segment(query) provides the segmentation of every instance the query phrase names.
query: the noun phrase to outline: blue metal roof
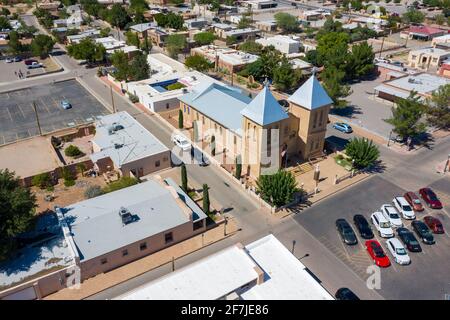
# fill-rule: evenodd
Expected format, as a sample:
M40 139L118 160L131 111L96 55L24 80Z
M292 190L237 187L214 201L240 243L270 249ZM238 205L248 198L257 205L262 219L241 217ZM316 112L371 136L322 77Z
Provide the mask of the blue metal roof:
M280 105L269 90L267 84L264 87L254 99L250 102L246 108L241 111L241 114L246 117L260 125L263 126L288 118L288 115L284 109Z
M288 98L288 101L305 108L311 110L319 108L333 103L332 99L330 98L325 90L315 76L316 75L312 75L309 79Z
M242 93L239 89L221 85L216 83L205 83L207 84L196 88L191 92L186 94L179 98L183 102L193 107L201 113L221 124L228 129L240 134L242 123L241 111L245 108L252 99Z

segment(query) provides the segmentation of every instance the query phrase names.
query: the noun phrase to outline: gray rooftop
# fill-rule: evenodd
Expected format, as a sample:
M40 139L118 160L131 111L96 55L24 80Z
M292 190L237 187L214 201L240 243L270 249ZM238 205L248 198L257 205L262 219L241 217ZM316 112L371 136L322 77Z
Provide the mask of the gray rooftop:
M300 106L310 110L318 109L318 108L329 105L333 103L332 99L330 98L325 90L317 79L314 74L310 78L289 97L288 101L292 102Z
M89 260L155 235L189 222L188 215L179 204L170 189L157 181L150 180L139 184L100 196L70 205L60 209L69 225L76 246L77 246L81 261ZM179 188L174 190L188 207L184 208L190 212L194 211L193 217L197 216L197 220L206 218L205 214L197 207L189 210L190 201L185 201L189 197ZM133 217L133 222L124 225L118 211L123 207L127 209ZM176 183L167 178L166 183L172 186Z
M384 84L407 91L411 91L413 90L421 94L430 94L441 86L448 84L450 84L450 79L438 76L425 73L421 73L423 74L412 75L400 78L384 83Z
M169 150L166 146L161 143L161 142L130 115L127 112L123 111L111 115L103 116L100 120L96 122L96 133L93 142L98 145L101 151L91 154L92 161L95 162L99 159L109 157L115 164L118 168L127 163ZM113 124L122 126L124 128L110 133Z

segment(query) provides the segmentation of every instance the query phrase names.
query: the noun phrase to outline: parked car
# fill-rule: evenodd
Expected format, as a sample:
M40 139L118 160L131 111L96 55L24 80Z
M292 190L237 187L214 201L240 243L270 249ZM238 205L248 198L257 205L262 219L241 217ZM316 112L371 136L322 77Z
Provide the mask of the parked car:
M396 228L398 227L402 227L403 223L397 211L392 205L388 204L383 204L380 209L385 218L388 220L392 227Z
M349 245L354 245L358 243L357 238L353 230L348 222L344 219L337 219L336 222L336 227L340 236L344 243L345 243Z
M353 217L353 221L361 237L365 239L371 239L375 236L374 235L370 226L368 222L364 216L359 214L357 214Z
M184 151L190 150L191 146L191 145L187 139L183 136L179 134L176 134L172 139L172 140L174 143L176 145Z
M34 62L32 64L28 65L27 66L28 69L42 68L44 65L42 63Z
M430 230L424 222L415 220L417 221L413 221L411 225L412 225L413 229L422 241L426 244L434 244L435 242L434 238Z
M378 58L374 58L374 62L377 63L389 63L389 61L385 59Z
M69 101L65 99L60 101L60 106L64 109L66 110L72 108L72 107Z
M415 219L416 217L412 208L409 204L404 197L399 196L394 198L393 201L395 207L402 215L404 219L411 220Z
M207 166L210 164L208 159L204 155L202 151L198 149L191 146L191 157L193 161L196 161L193 163L198 163L200 167L201 166Z
M346 133L352 133L353 131L351 126L345 123L342 123L338 122L333 124L333 128L334 128L339 131Z
M13 61L15 62L19 62L23 59L21 57L17 56L13 58Z
M386 267L390 266L390 261L389 259L384 252L380 244L377 240L366 240L365 245L366 249L370 256L373 260L376 265L380 267Z
M26 66L30 65L35 62L36 63L38 63L38 61L34 59L27 59L25 60L24 61L25 65L28 65Z
M444 229L442 224L440 220L437 218L431 216L427 216L423 218L423 220L424 222L431 231L435 234L442 234L444 233Z
M7 63L12 63L13 61L13 59L11 58L6 58L5 61Z
M422 250L420 244L417 240L413 233L406 228L398 228L397 230L397 234L399 238L410 252L421 252Z
M355 293L353 293L350 289L346 288L339 288L335 294L335 298L338 300L360 300L359 297L357 297Z
M411 260L406 250L399 240L396 238L391 238L386 241L386 245L389 251L394 259L395 262L401 265L407 265L411 263Z
M378 212L374 212L371 216L371 221L372 223L375 227L378 232L379 235L384 238L389 238L394 236L394 235L393 231L389 222L384 216L382 213L377 211Z
M403 195L406 200L412 207L414 211L420 212L424 210L424 208L418 196L413 192L407 192Z
M429 188L423 188L419 190L419 194L420 194L422 198L429 207L433 209L442 209L442 204L433 191Z

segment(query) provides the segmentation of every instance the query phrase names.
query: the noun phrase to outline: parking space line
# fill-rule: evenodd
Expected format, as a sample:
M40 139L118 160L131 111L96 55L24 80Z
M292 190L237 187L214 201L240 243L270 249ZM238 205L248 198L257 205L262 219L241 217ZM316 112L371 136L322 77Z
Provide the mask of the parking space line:
M24 119L26 119L25 115L20 105L18 103L17 107L18 105L18 108L20 111Z
M8 107L6 107L6 109L10 118L11 122L14 122L12 116Z
M44 108L47 110L47 113L51 114L50 110L48 108L46 103L43 103L45 102L41 99L43 98L41 98L39 99Z

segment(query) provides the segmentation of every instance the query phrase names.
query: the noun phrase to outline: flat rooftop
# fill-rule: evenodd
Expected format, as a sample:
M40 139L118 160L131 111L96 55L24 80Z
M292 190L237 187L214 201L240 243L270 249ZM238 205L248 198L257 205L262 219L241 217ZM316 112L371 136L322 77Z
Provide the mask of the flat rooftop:
M239 297L245 300L257 300L261 299L274 300L332 300L333 298L306 270L304 265L284 247L282 243L271 234L244 247L236 245L209 256L147 284L135 290L117 298L123 300L209 300L221 298L240 289L245 290ZM257 280L258 276L258 268L264 272L264 283L250 285L246 290L241 287Z
M33 279L74 264L75 262L74 258L65 239L57 217L54 213L41 215L37 218L35 228L30 232L19 235L18 240L25 247L18 251L15 257L4 263L0 264L0 291L19 284Z
M437 55L441 56L450 55L450 52L444 49L429 47L425 47L427 48L416 49L418 50L413 50L409 53L416 54L430 54Z
M410 91L415 90L420 94L425 95L431 94L435 90L436 90L441 86L448 84L450 84L450 79L429 74L425 73L421 73L423 74L411 75L400 78L385 83L383 84L398 88L406 91Z
M152 134L130 115L127 112L123 111L117 113L101 117L96 123L96 133L93 142L100 148L99 152L91 154L91 159L95 162L100 159L109 157L119 169L124 164L153 155L168 151L170 150L163 144ZM120 129L116 130L111 130L115 126Z
M81 261L89 260L160 233L174 228L190 221L189 214L203 220L207 216L197 207L190 208L191 203L187 201L188 197L180 188L174 189L175 183L167 178L167 182L151 180L113 192L73 204L60 209L69 225ZM124 224L119 213L120 208L125 208L132 215L132 222Z
M29 177L44 172L48 172L63 165L57 156L48 138L39 136L29 139L10 144L0 147L0 169L8 169L15 172L19 176L23 178ZM30 161L30 155L32 155L32 161Z

